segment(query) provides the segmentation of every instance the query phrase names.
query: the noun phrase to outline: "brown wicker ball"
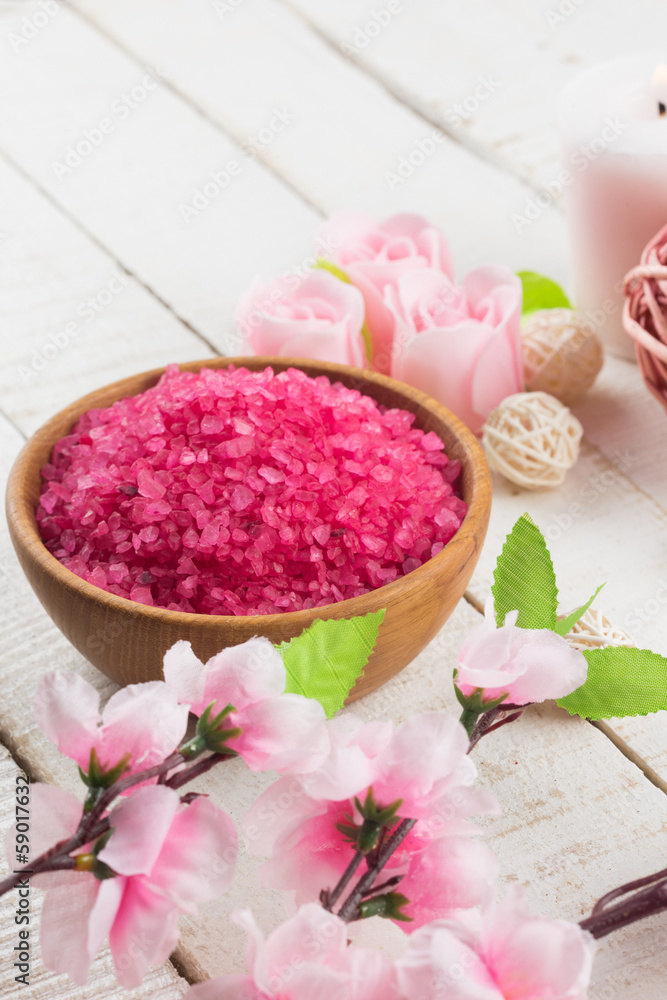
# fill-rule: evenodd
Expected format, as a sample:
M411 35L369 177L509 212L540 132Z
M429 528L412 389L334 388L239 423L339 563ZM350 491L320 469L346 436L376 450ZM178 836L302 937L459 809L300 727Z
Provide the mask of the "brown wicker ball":
M539 310L528 319L522 331L524 368L526 388L532 391L542 391L554 396L566 405L570 405L592 385L602 366L603 360L602 345L591 323L575 311L565 308Z
M667 410L667 225L650 242L643 251L640 265L632 269L625 277L625 301L623 315L624 330L635 340L637 359L643 379L649 389Z

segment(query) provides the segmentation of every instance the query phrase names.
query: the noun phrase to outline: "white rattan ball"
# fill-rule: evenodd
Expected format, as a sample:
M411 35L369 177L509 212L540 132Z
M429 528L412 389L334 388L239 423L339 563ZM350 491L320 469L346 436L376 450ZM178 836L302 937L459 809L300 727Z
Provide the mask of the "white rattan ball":
M602 366L603 360L602 346L593 326L581 315L570 309L539 310L528 320L522 331L525 385L530 390L547 392L569 405L592 385Z
M566 473L577 460L583 429L579 422L561 402L545 392L528 392L510 395L489 415L484 426L482 439L489 465L514 483L529 489L559 486L563 481Z
M607 646L634 646L632 639L625 631L613 625L603 613L593 608L589 608L582 617L565 636L571 646L579 651Z

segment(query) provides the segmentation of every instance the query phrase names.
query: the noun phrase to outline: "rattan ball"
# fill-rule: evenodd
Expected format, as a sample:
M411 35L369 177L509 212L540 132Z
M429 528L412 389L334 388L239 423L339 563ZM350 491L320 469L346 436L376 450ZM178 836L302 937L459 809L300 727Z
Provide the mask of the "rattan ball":
M489 465L509 480L527 489L535 489L558 486L562 483L567 472L577 460L583 429L580 423L558 399L544 392L528 392L510 395L489 415L483 428L482 440Z
M650 242L643 251L640 265L632 269L625 277L625 290L626 300L624 305L623 322L625 330L635 341L637 358L643 379L647 387L667 410L667 225Z
M602 346L593 326L581 315L571 309L559 308L538 311L528 320L522 331L525 385L528 390L547 392L568 405L584 393L594 382L602 366L603 360Z
M613 625L607 617L597 609L589 608L582 617L565 636L566 639L572 647L580 651L608 646L634 646L632 639L625 631Z

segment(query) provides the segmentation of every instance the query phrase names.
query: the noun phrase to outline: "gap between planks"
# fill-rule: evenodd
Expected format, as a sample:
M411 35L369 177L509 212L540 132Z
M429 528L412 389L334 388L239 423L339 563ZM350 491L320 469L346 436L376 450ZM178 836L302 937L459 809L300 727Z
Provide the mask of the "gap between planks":
M543 188L482 142L462 136L460 132L450 127L438 116L432 116L415 102L404 89L391 81L385 74L366 65L362 56L344 54L336 39L331 36L290 0L276 0L284 7L288 9L299 19L324 43L342 59L349 62L384 89L389 96L427 124L438 129L459 146L494 168L518 181L535 194L542 193ZM560 203L556 202L552 207L560 213L564 211Z
M527 188L537 191L539 186L494 153L483 144L472 141L463 141L460 134L450 129L436 116L430 116L407 96L405 92L391 83L384 74L373 71L360 59L345 56L334 40L289 0L279 0L340 58L353 63L358 70L375 81L397 102L428 124L438 128L457 144L486 163L517 180ZM62 205L3 149L0 154L10 166L38 191L59 212L99 248L111 257L119 268L135 280L182 324L215 354L219 354L219 348L182 316L149 285L129 268L93 233L84 226L79 219ZM589 721L596 728L663 793L667 794L667 784L647 762L607 723ZM165 79L161 83L201 118L238 146L240 139L170 81ZM141 68L146 68L142 60L95 20L74 6L70 10ZM307 197L262 157L260 152L257 158L265 169L272 174L292 193L321 216L327 215L322 208ZM465 591L464 600L480 614L484 613L484 605L469 591ZM661 510L667 512L656 499L630 480L635 488L652 501ZM607 458L599 447L591 442L586 443L602 457ZM16 750L9 751L20 766ZM16 427L13 421L7 417L9 423ZM24 439L24 434L16 428Z
M113 250L107 246L90 230L83 224L81 220L62 204L38 181L32 176L4 149L0 148L0 158L28 184L37 191L49 204L53 209L66 219L93 244L110 258L119 269L131 278L161 305L184 327L212 351L214 356L220 356L220 349L186 319L177 313L173 306L140 276L122 262ZM14 422L8 417L8 421L14 426ZM18 431L24 436L23 431Z
M159 83L164 89L169 91L204 121L213 127L240 149L245 136L239 136L224 126L185 92L181 90L164 76ZM138 55L129 49L115 36L96 21L93 17L79 9L78 6L70 5L67 9L89 25L140 68L149 72L151 67L145 64ZM258 149L254 158L270 173L276 178L295 196L324 219L327 214L322 207L311 200L287 178L280 173L263 155L263 149Z

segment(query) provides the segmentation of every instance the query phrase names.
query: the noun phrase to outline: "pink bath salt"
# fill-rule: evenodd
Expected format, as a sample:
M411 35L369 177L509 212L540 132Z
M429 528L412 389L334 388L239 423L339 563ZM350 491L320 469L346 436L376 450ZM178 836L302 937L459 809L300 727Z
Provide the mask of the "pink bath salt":
M191 613L238 615L282 613L323 606L363 594L413 571L445 548L466 515L466 505L455 491L461 465L448 459L438 435L415 428L413 415L404 410L385 410L371 398L320 376L314 379L293 368L276 376L270 368L253 373L243 369L205 369L191 374L171 365L156 386L141 394L84 414L70 433L55 444L50 462L41 470L44 482L37 517L43 542L62 563L90 583L136 602Z

